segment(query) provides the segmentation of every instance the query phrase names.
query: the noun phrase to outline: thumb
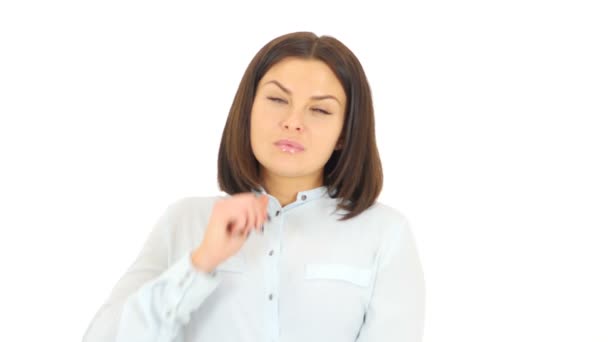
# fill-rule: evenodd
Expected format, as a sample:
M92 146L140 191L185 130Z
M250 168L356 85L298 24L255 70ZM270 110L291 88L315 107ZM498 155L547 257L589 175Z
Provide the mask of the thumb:
M267 206L269 202L269 197L268 195L264 195L263 197L262 195L261 201L264 208L265 209L267 209Z

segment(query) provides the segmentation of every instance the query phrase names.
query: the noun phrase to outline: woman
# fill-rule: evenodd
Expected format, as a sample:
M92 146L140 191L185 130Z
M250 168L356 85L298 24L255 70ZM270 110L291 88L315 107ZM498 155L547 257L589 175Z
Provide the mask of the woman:
M229 114L219 149L218 178L220 188L228 196L183 198L171 204L156 224L138 257L115 287L110 297L95 316L84 337L85 341L400 341L408 342L421 341L423 333L425 285L415 243L406 218L397 210L376 201L382 186L382 168L375 140L373 107L370 89L362 67L353 53L336 38L305 32L297 32L278 37L264 46L251 61L241 81Z

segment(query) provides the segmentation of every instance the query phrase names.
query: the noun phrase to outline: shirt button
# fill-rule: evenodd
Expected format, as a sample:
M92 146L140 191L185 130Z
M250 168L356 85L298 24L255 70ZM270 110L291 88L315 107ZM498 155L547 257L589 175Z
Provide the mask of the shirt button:
M275 253L273 252L275 251L271 250L270 249L269 256L271 256Z
M301 198L302 200L306 200L307 198L307 196L306 195L302 195Z
M273 294L269 294L268 298L270 299L268 300L272 300L273 298Z
M280 210L277 210L275 214L275 216L279 216L280 212Z

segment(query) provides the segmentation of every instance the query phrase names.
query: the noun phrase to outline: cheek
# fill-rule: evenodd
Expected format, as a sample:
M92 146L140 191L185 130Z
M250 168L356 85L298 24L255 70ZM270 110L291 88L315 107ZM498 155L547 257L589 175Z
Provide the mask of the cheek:
M260 110L259 105L254 104L252 108L250 122L251 120L250 125L252 129L260 126L261 120L263 116L262 113L264 113Z
M263 110L257 106L254 105L252 108L250 120L250 136L252 145L258 145L255 143L258 143L269 129L268 126L268 121L265 116Z
M340 131L339 129L325 126L323 127L319 127L315 130L316 134L313 134L312 141L316 142L315 143L316 147L320 153L332 155L336 143L339 137Z
M267 132L275 126L279 117L278 114L277 109L267 105L261 104L255 104L252 108L251 117L251 121L250 126L252 130L256 130L262 133Z

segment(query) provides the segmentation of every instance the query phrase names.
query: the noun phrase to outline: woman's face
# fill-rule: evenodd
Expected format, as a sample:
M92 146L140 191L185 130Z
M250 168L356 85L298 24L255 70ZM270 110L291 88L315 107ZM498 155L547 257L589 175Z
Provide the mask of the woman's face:
M269 69L258 84L251 112L251 144L254 155L261 165L262 176L296 177L322 179L323 168L336 148L344 122L346 103L346 95L339 81L329 67L322 61L289 57L282 60ZM277 146L276 142L282 139L288 139L302 146L302 150L295 150L288 146Z

